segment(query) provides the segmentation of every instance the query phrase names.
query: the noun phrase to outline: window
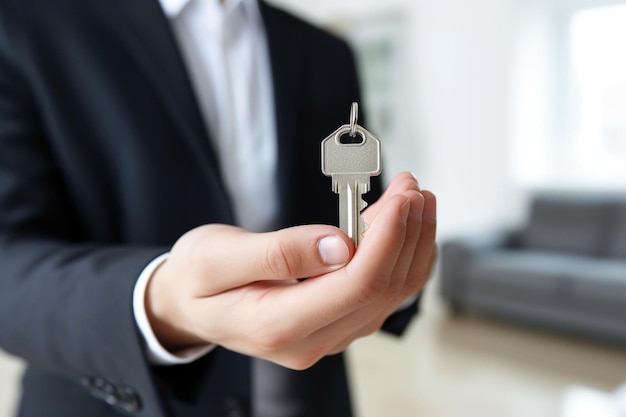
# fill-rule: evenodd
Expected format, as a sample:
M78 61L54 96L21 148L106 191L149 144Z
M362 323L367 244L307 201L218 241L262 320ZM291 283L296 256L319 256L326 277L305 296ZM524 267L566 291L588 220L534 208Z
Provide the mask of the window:
M575 163L585 178L606 181L616 177L625 180L626 166L626 5L618 5L580 10L573 15L569 28L570 48L571 82L573 105L570 121L572 125Z
M577 187L626 189L626 0L546 0L530 2L521 1L522 14L514 53L512 87L513 170L516 178L524 184L536 187Z

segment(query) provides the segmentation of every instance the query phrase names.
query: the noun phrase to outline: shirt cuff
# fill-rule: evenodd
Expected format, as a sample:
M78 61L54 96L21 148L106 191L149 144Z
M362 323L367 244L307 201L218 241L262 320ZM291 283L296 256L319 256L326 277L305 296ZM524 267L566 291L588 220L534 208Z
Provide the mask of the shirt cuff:
M179 350L173 353L167 350L161 345L153 331L148 319L145 307L145 294L148 283L157 267L169 257L169 252L156 258L147 265L141 273L138 278L135 285L133 295L133 308L135 320L146 345L146 353L150 364L157 365L176 365L189 363L194 361L205 355L215 348L216 345L212 344Z

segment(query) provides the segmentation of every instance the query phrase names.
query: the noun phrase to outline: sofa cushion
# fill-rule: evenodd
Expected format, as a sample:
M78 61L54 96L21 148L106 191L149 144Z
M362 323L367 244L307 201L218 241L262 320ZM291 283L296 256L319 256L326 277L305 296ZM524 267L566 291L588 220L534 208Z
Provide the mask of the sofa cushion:
M571 279L569 284L571 287L571 295L575 304L579 305L585 311L591 311L611 313L619 313L622 317L626 317L626 260L605 260L596 259L580 265L573 271L570 272Z
M509 297L523 298L529 296L536 300L543 298L553 298L562 295L564 287L564 278L567 274L569 269L574 269L581 262L581 258L573 255L516 249L517 250L497 250L477 256L474 261L468 268L468 287L470 291L477 290L494 295L505 293Z
M591 255L598 255L602 250L602 240L606 215L608 210L608 205L604 202L585 198L580 195L574 196L542 195L535 198L532 205L529 221L523 233L523 244L528 248Z
M608 257L619 258L626 259L626 202L617 202L612 204L610 210L610 222L607 228L607 233L606 246L604 255Z

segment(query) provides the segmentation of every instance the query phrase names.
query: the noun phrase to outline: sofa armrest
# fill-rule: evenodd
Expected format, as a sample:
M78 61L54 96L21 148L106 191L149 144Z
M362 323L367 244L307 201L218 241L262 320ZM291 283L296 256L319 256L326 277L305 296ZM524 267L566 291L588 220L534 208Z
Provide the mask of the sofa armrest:
M442 243L440 253L440 292L443 298L455 303L460 302L467 289L467 272L474 258L482 253L492 250L517 247L521 241L519 231L511 229L500 229L452 238Z

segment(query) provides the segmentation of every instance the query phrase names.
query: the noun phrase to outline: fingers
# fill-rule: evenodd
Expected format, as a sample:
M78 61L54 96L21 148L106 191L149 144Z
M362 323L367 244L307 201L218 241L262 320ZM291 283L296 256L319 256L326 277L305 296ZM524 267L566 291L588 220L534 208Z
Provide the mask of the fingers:
M320 277L308 280L290 288L291 296L283 300L285 310L293 312L290 319L308 328L307 332L311 333L371 303L383 294L389 284L395 264L403 246L411 202L408 198L402 195L395 195L380 210L379 214L370 227L367 236L362 242L352 260L346 267ZM308 300L304 304L301 300Z
M409 197L411 203L411 207L407 221L407 232L402 250L393 270L393 278L389 290L392 303L396 297L400 302L407 297L405 287L409 271L414 263L416 255L416 248L420 240L422 227L422 218L424 206L424 196L416 191L406 192Z
M376 271L378 275L378 282L390 276L394 269L396 261L405 242L411 208L411 199L403 194L391 196L380 209L379 215L374 218L367 232L367 236L361 241L358 254L346 268L346 273L358 276L364 271Z
M431 273L437 254L437 248L435 244L436 226L436 198L429 190L410 195L411 208L407 220L407 227L404 242L386 289L382 291L378 298L362 305L346 315L327 325L319 328L302 340L294 340L290 350L302 354L293 356L302 362L295 362L297 367L313 363L323 356L340 352L356 339L370 334L380 329L386 318L394 312L403 301L423 288ZM361 252L357 252L353 261L348 267L352 266L359 258Z
M416 178L410 172L402 172L393 179L383 194L376 203L373 204L364 211L362 215L366 223L370 224L376 216L383 205L392 197L398 194L402 194L407 191L420 191Z
M380 322L407 298L421 288L430 274L434 241L434 220L429 221L429 225L424 228L422 217L427 214L434 218L434 196L427 191L424 196L415 190L404 194L392 196L380 207L377 215L352 260L346 267L330 274L304 282L287 290L292 293L284 307L295 313L291 318L300 323L306 323L312 333L334 322L338 322L350 315L363 308L371 307L370 311L359 313L358 319L337 332L347 334L364 324L368 326L372 320ZM300 303L305 298L308 303Z
M169 262L180 252L179 262L194 266L192 283L195 287L193 292L199 297L212 295L258 281L291 280L324 274L341 268L349 261L354 251L352 242L338 229L332 226L316 225L293 227L269 233L250 233L235 227L220 225L209 225L194 230L193 235L185 238L191 242L176 243ZM193 259L189 259L189 253L194 254ZM179 252L177 245L182 246Z
M411 291L417 291L422 289L430 275L437 254L436 239L436 197L431 191L421 191L424 198L424 206L423 210L422 223L419 240L415 248L414 261L411 265L407 275L407 285Z

